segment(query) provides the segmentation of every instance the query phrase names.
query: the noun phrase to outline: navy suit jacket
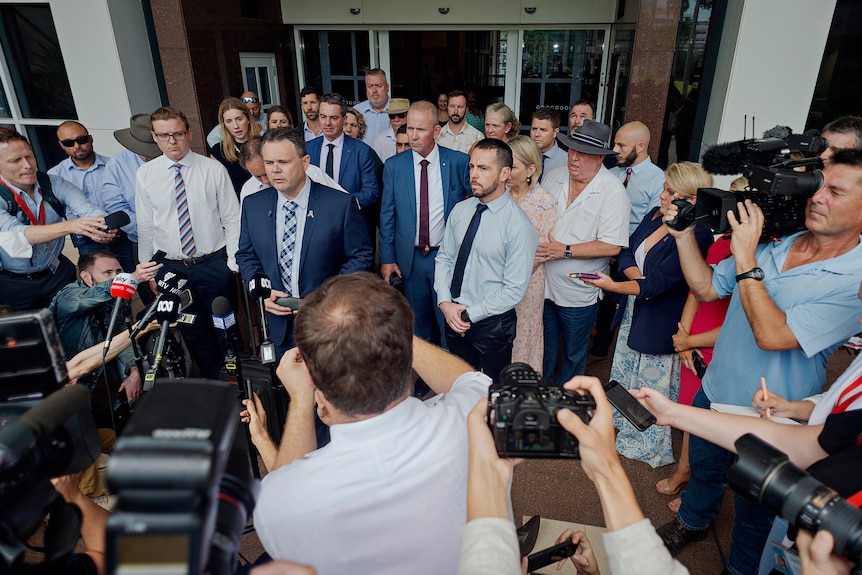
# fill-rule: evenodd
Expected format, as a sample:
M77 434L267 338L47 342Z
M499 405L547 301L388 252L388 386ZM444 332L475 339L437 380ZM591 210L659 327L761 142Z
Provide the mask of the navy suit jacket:
M345 134L341 158L338 183L359 201L360 206L364 209L376 203L380 197L380 191L374 159L375 155L372 149L366 144ZM312 164L324 169L324 165L321 163L322 149L325 143L325 139L323 135L306 143L306 148Z
M379 238L380 260L381 264L396 263L405 279L410 277L418 218L416 203L416 191L413 158L413 151L396 154L384 163L384 186L382 199ZM472 194L469 182L469 156L461 152L438 146L444 199L444 219L448 217L454 205Z
M311 181L308 210L300 253L299 297L305 297L331 276L369 270L373 262L373 252L364 221L355 200L352 196ZM244 198L239 245L236 258L245 285L255 274L262 273L270 279L273 289L290 292L283 287L278 261L282 241L276 238L277 192L273 187ZM273 341L278 342L287 332L289 318L268 314Z

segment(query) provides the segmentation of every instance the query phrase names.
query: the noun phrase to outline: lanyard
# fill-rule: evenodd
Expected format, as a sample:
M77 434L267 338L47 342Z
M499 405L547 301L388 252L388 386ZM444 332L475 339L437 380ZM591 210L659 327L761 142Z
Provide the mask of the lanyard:
M22 211L27 217L33 225L45 225L45 203L44 198L40 204L39 215L38 221L22 197L12 189L1 176L0 181L1 183L12 191L13 191L13 195L16 202Z
M842 413L846 411L852 403L862 395L862 375L850 385L842 391L832 411L833 414Z

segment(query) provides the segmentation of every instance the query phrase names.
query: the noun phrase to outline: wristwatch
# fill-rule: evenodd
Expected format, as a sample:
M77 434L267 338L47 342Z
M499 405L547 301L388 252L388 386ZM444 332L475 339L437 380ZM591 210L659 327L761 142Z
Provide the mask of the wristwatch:
M564 254L564 258L569 259L572 257L571 249L571 245L566 245L565 248Z
M758 281L762 281L765 277L765 275L762 269L758 267L756 267L751 270L747 272L740 274L735 277L737 283L745 279L753 279Z

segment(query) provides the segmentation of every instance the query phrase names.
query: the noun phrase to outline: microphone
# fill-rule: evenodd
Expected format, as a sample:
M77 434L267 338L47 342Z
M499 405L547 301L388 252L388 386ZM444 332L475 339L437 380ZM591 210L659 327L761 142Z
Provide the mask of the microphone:
M158 291L156 297L147 309L136 326L135 326L130 334L130 338L134 339L152 320L155 314L157 306L162 301L164 293L170 293L179 296L183 289L189 280L187 276L181 272L167 271L157 283Z
M155 377L161 362L169 330L170 324L176 321L179 316L180 306L180 297L174 294L169 292L162 294L162 299L156 307L155 319L161 323L161 330L154 351L154 360L152 365L146 375L144 383L144 390L149 391L154 383Z
M213 300L212 307L212 319L214 327L219 330L223 331L227 344L227 351L224 360L224 364L227 376L236 381L238 385L243 385L241 361L237 351L235 325L236 327L236 318L229 301L225 296L218 296Z
M249 280L248 287L249 294L257 301L260 318L261 342L260 350L261 364L265 365L275 363L276 359L275 347L270 338L267 314L264 301L271 296L271 281L265 274L257 273Z
M772 163L773 154L758 150L760 144L758 140L744 140L734 142L714 145L704 152L701 162L705 170L711 174L724 175L735 175L743 172L743 165L768 165Z
M125 302L131 300L137 289L138 282L136 277L131 274L125 273L120 273L114 279L111 285L110 290L111 296L117 299L112 313L103 348L103 358L107 356L111 342L112 335L121 309L125 308Z
M125 211L118 211L105 216L105 223L108 230L118 229L130 223L130 217Z

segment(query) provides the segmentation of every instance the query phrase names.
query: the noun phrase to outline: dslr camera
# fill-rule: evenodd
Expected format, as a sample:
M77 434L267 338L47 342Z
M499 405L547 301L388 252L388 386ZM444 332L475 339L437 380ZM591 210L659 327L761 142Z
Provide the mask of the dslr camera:
M570 409L586 423L591 420L596 404L591 395L576 393L554 386L542 379L539 373L523 362L515 362L505 367L500 373L500 382L489 387L489 426L493 435L497 452L502 457L514 457L560 459L579 459L578 440L558 423L556 415L562 409Z

